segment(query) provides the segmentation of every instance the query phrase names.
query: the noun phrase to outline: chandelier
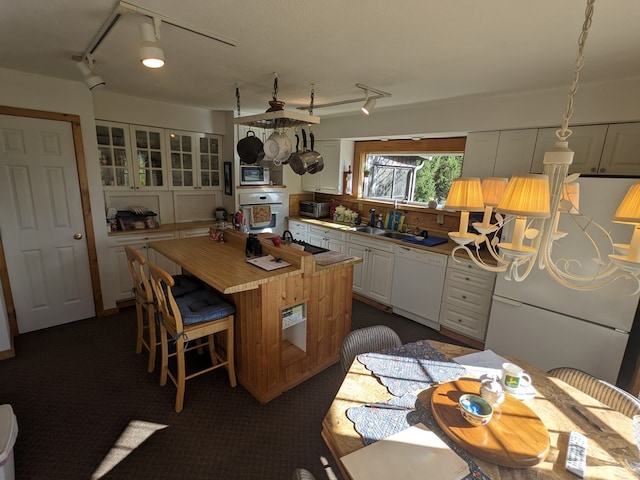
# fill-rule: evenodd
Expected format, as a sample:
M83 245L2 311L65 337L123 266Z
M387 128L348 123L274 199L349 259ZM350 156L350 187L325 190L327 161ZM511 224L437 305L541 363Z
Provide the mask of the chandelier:
M582 29L578 43L579 47L562 126L556 133L557 140L553 149L545 153L543 174L516 174L511 179L501 178L461 178L454 180L445 204L445 209L461 211L459 232L449 232L449 237L458 244L450 255L456 260L456 254L464 252L475 264L486 270L504 274L507 280L524 281L536 264L562 286L578 290L593 290L605 287L621 277L632 280L638 293L640 287L640 182L633 184L617 209L612 221L634 225L634 232L630 244L614 244L610 234L598 224L579 212L579 185L576 181L579 174L567 174L575 153L569 149L567 140L572 133L568 125L573 112L573 100L578 87L579 74L584 64L584 46L592 20L594 0L588 0ZM612 252L605 257L601 254L596 241L586 228L581 229L594 249L593 264L587 274L579 260L565 258L554 260L551 255L554 242L568 235L557 230L560 213L586 218L588 224L606 238ZM484 212L483 221L472 225L478 233L468 233L469 212ZM512 230L511 242L499 241L507 224ZM488 257L480 254L483 245L493 261L487 261ZM495 223L491 223L492 212L495 207Z

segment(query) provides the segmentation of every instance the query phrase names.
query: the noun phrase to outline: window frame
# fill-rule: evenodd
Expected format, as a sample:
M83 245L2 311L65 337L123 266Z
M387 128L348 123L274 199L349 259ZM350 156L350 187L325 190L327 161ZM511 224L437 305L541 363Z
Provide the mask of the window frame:
M436 153L448 154L446 153L464 154L466 142L466 137L447 137L445 138L432 138L417 140L406 139L382 141L384 140L378 140L356 141L354 151L354 166L353 177L357 186L352 197L370 203L388 204L394 202L366 197L364 197L364 168L366 160L368 154L382 153L387 154L405 154ZM428 207L423 203L411 202L407 205L418 208L424 208Z

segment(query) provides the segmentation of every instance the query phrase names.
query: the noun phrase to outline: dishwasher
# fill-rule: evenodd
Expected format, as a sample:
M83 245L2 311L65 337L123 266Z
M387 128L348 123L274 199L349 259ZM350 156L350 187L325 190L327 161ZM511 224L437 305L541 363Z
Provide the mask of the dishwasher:
M393 312L439 331L439 313L446 271L447 259L446 255L398 245L395 256L391 301Z

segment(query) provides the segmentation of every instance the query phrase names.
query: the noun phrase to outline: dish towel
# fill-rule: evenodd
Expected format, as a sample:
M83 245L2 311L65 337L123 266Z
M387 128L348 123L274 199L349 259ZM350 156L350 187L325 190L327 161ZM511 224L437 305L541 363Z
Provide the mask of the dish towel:
M268 227L271 223L271 207L268 205L256 205L251 207L251 227Z

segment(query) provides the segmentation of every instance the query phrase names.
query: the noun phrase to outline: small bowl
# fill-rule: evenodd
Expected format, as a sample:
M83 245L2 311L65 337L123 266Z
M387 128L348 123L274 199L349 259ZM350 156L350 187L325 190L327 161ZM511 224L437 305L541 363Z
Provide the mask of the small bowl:
M480 426L488 424L492 417L493 412L493 408L486 400L479 396L474 394L463 394L459 400L459 406L462 415L468 423L474 426Z
M420 242L424 240L425 237L423 236L416 236L414 237L417 241L421 241Z

